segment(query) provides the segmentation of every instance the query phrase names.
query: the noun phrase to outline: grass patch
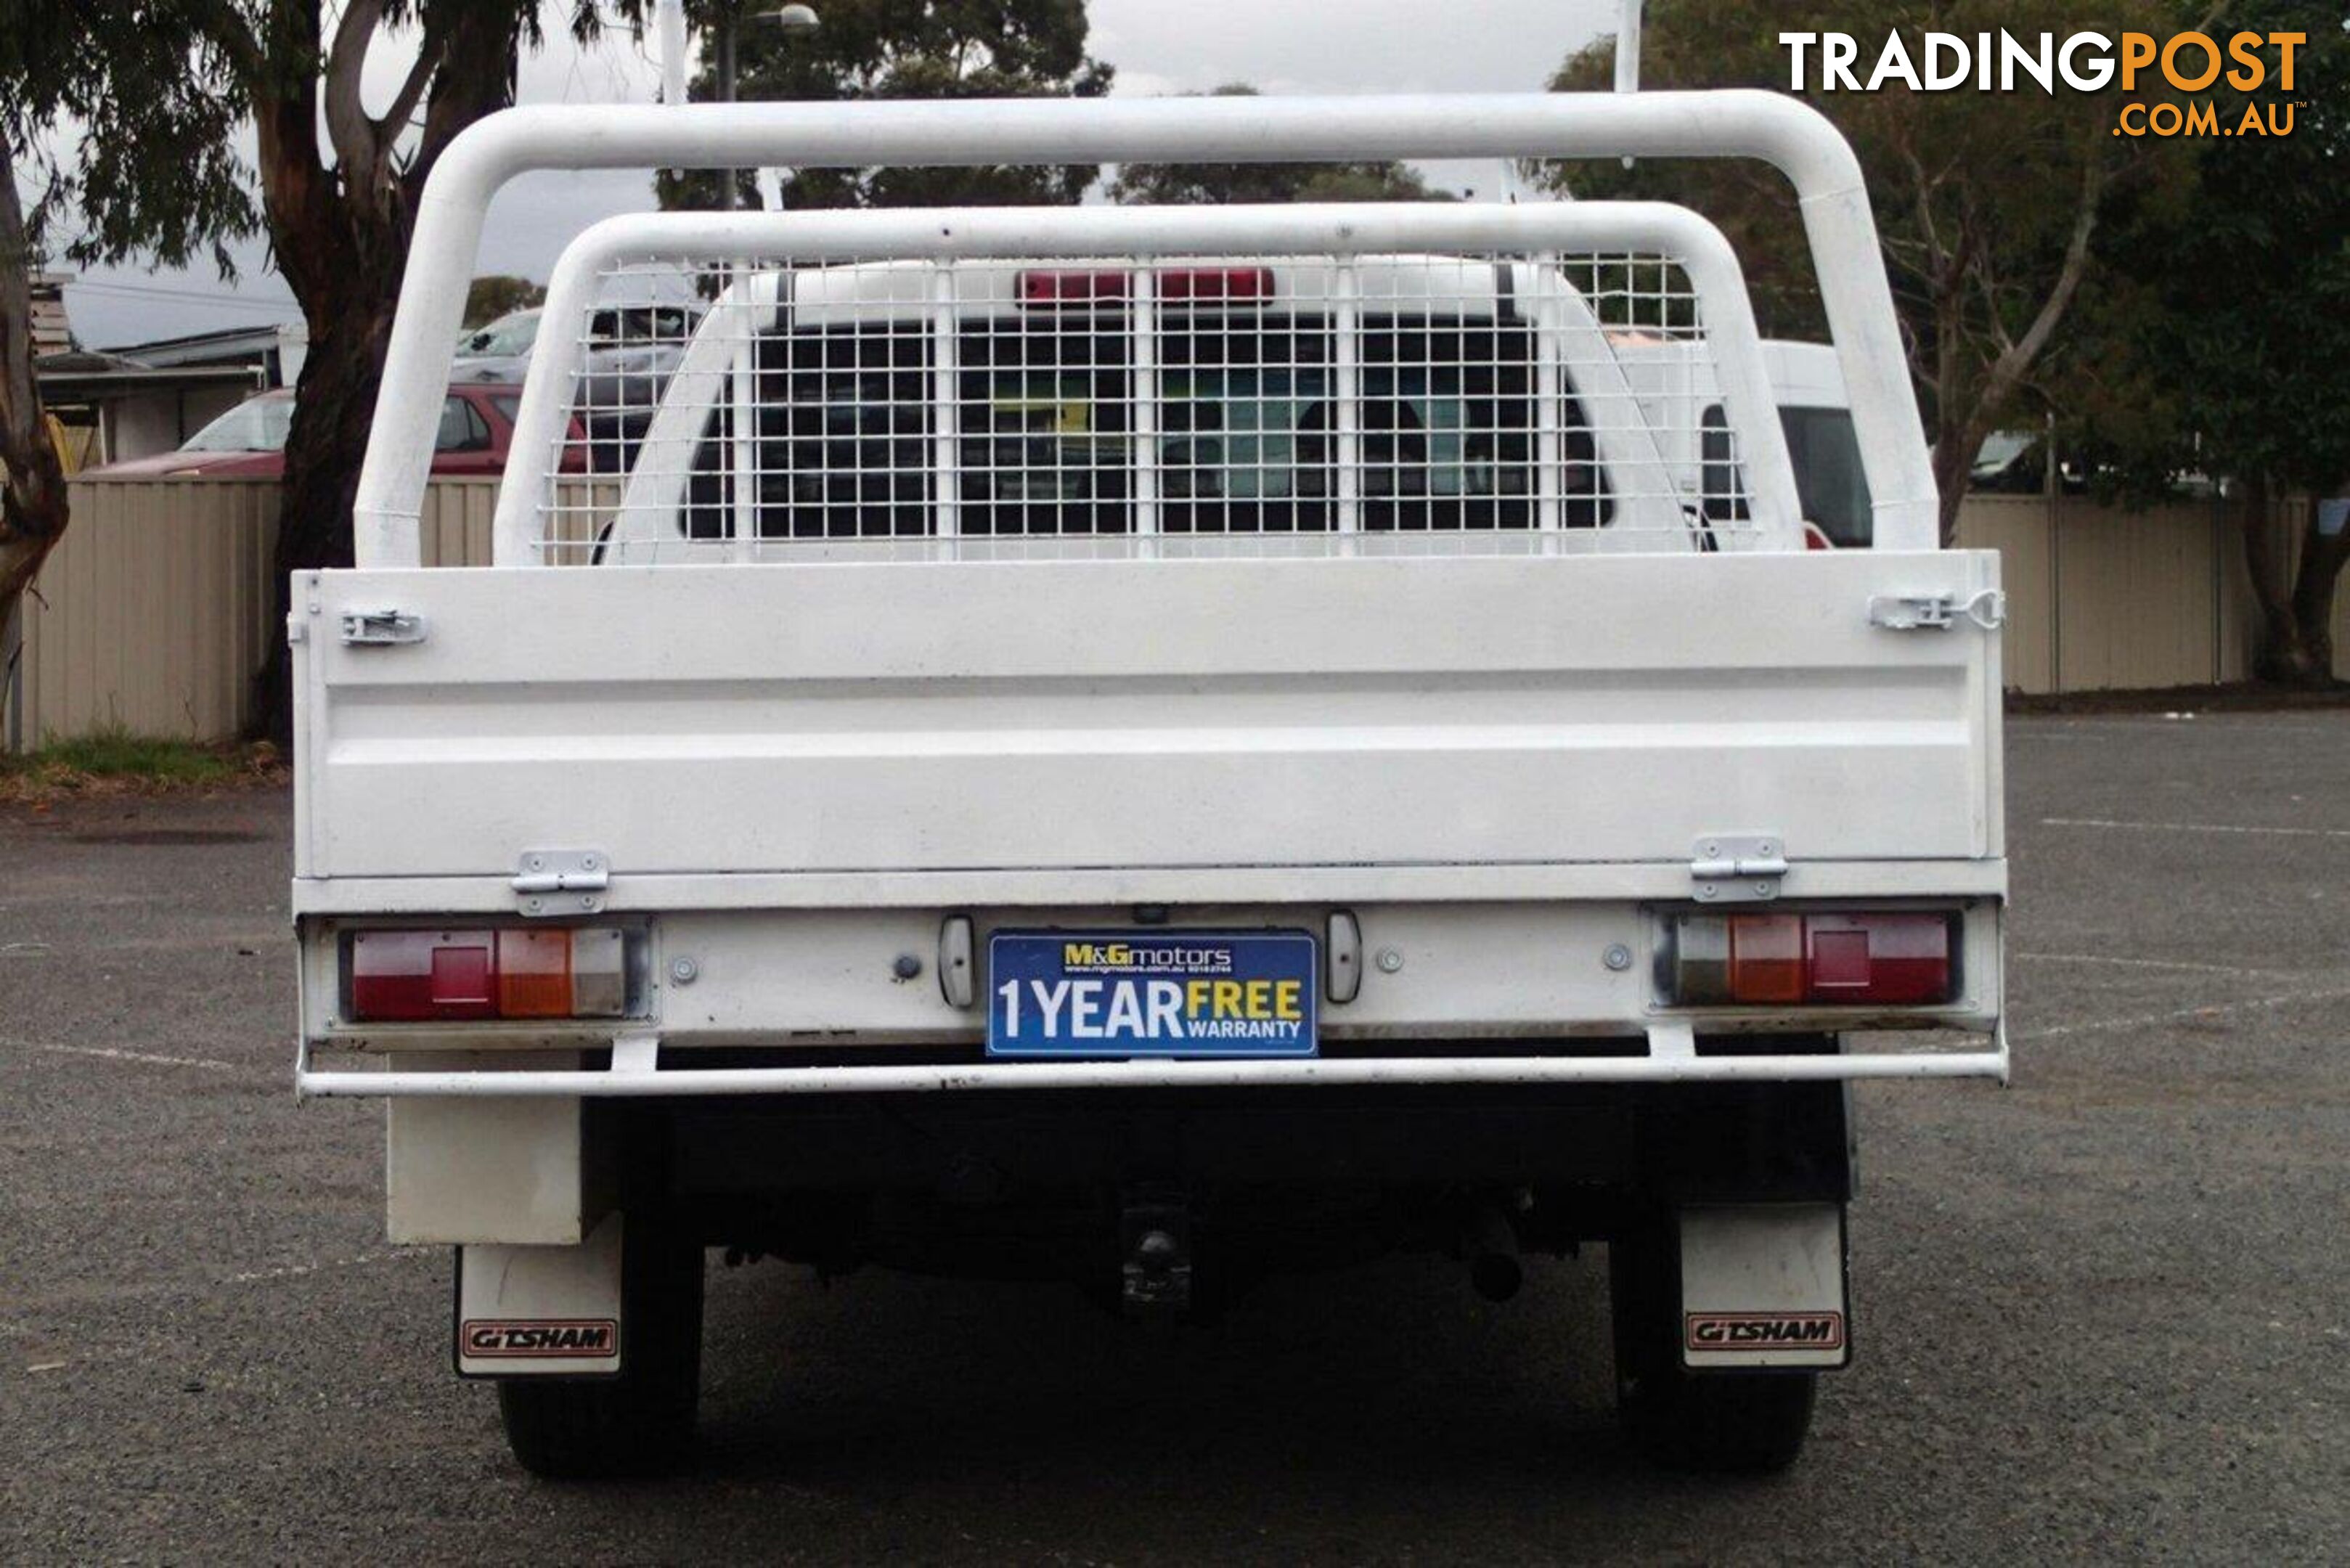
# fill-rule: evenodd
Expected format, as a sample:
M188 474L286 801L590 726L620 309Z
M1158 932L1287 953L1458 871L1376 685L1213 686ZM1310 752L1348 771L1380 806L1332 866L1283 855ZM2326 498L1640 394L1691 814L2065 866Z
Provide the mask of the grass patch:
M62 795L163 793L282 782L286 772L274 746L206 745L177 739L137 735L116 727L70 740L52 742L21 757L0 755L0 798L39 803Z

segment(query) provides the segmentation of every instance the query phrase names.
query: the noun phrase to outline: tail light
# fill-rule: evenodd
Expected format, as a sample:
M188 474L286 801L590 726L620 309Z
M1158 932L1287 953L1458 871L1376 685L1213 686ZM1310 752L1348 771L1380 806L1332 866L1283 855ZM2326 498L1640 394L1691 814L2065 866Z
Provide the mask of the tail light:
M1842 912L1681 915L1674 923L1670 1000L1684 1005L1924 1005L1948 1002L1953 992L1954 917L1942 912Z
M621 1017L628 1012L630 935L619 927L372 930L352 933L345 951L349 1017L358 1022L403 1022Z

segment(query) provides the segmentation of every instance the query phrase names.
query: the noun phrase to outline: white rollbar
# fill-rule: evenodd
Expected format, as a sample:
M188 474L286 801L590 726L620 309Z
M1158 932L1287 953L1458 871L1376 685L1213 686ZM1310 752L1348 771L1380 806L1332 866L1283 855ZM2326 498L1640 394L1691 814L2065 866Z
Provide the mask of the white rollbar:
M1794 182L1852 406L1880 549L1931 549L1938 544L1936 494L1863 175L1850 147L1817 110L1777 93L1731 90L1710 92L1309 98L1232 98L522 108L492 116L466 130L442 154L422 195L354 515L356 559L362 567L414 565L419 558L418 512L464 296L490 201L509 180L532 170L639 167L962 165L1035 162L1302 161L1399 158L1754 157L1774 164Z

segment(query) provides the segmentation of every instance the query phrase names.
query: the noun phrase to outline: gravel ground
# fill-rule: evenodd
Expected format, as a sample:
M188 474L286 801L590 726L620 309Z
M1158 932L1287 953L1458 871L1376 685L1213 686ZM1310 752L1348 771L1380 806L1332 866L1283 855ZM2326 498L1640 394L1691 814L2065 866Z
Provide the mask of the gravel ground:
M2025 720L2010 726L2015 1085L1863 1085L1864 1199L1852 1217L1860 1361L1828 1386L1806 1459L1769 1482L1690 1481L1638 1466L1612 1428L1598 1261L1537 1265L1517 1302L1487 1306L1442 1262L1407 1260L1268 1289L1211 1334L1135 1333L1055 1288L938 1283L867 1272L826 1290L779 1266L712 1272L702 1466L689 1479L600 1490L533 1482L504 1454L491 1394L447 1374L448 1255L380 1241L380 1108L292 1101L285 797L101 802L0 815L0 1559L679 1559L703 1555L1025 1560L1625 1558L1649 1561L2099 1556L2340 1563L2350 1546L2350 713Z

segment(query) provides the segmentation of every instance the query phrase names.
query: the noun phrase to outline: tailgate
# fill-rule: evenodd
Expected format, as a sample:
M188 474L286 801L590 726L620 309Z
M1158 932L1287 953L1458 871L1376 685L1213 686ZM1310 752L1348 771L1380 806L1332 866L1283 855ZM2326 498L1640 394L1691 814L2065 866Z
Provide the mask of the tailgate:
M511 877L525 848L593 847L616 875L1686 863L1703 835L1774 833L1798 861L1976 860L2001 856L1998 639L1971 626L1894 631L1869 623L1871 597L1945 593L1961 600L1997 581L1990 552L859 563L557 569L361 570L307 574L295 595L301 731L297 877ZM416 641L346 642L345 615L394 610L416 619Z

